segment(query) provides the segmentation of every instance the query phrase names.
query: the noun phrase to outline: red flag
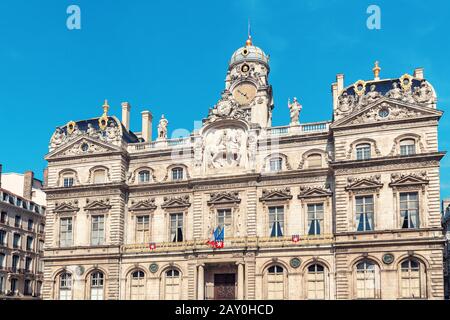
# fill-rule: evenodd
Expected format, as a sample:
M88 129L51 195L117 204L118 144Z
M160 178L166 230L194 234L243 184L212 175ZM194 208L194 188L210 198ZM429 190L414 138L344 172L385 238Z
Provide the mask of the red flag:
M299 240L299 235L295 234L297 235L292 235L292 242L296 243L299 242L300 238Z

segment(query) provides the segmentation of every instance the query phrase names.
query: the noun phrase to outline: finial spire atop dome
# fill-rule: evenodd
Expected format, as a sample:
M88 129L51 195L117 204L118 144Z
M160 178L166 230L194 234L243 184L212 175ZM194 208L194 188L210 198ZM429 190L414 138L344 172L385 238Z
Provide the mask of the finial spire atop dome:
M251 28L250 19L248 21L248 38L246 42L246 46L252 46Z
M379 61L375 61L374 68L372 70L374 74L374 80L380 80L379 76L381 69L379 66Z
M108 102L106 98L104 102L104 103L102 107L103 107L103 115L107 115L109 108Z

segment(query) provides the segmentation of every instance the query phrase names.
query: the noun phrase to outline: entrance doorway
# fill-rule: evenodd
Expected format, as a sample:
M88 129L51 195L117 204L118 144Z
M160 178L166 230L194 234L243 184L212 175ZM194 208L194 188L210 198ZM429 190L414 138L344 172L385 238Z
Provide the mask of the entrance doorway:
M236 292L236 275L233 273L221 273L217 274L214 274L214 300L233 300L237 297L235 296Z

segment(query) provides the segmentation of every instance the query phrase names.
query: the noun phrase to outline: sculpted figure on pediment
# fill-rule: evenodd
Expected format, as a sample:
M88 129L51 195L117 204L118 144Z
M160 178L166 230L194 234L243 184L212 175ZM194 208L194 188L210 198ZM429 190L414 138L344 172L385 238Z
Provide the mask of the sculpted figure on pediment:
M392 85L392 89L390 90L386 93L386 97L393 99L400 100L402 100L403 96L403 92L402 91L399 87L399 85L397 82L393 82Z
M349 93L345 92L338 98L338 110L343 113L345 113L350 112L353 108L355 104L355 100L353 96L347 94Z
M57 128L51 140L50 147L53 149L57 148L59 146L65 141L67 137L66 135L61 128Z
M432 90L425 80L424 79L421 83L420 87L416 87L414 90L413 97L418 103L433 103L433 94Z

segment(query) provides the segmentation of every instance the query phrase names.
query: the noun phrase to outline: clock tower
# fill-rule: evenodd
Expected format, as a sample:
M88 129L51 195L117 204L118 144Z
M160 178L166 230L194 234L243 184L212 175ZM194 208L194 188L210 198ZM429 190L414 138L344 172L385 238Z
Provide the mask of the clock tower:
M271 126L271 122L273 105L272 88L268 81L268 76L270 71L269 64L269 56L264 53L261 49L253 45L250 34L245 45L234 52L229 63L226 79L226 85L225 89L232 94L233 99L238 103L240 108L250 114L250 122L258 125L262 128L266 128Z

